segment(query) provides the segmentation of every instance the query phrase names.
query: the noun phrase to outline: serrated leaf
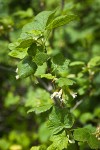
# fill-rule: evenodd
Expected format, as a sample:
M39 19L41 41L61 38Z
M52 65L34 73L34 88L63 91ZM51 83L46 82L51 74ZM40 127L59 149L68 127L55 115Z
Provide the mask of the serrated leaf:
M57 150L55 149L60 150L64 150L62 149L67 148L68 143L68 139L64 130L61 134L55 135L50 138L51 141L53 141L53 145L52 143L47 149L48 150Z
M46 74L42 74L41 77L41 78L54 79L56 77L51 75L53 74L48 74L50 73Z
M35 56L33 60L38 66L39 66L43 65L44 61L45 63L49 57L46 53L42 52L38 52Z
M49 117L49 121L48 121L47 125L50 131L51 129L52 133L52 134L56 134L65 128L71 128L73 126L74 120L73 116L68 112L67 108L63 108L53 107L53 109Z
M71 14L73 15L70 14L68 15L63 15L56 18L47 26L47 29L51 29L59 27L69 23L70 22L76 19L77 17L78 16Z
M93 58L89 61L88 65L91 69L91 67L100 66L100 56L97 56Z
M27 57L29 56L25 57L22 61L19 62L17 66L18 68L18 72L19 78L23 78L27 77L32 74L34 74L37 68L36 64L32 61L31 57Z
M44 112L48 110L53 106L53 102L50 97L49 92L48 94L45 90L39 89L37 89L37 90L33 92L33 91L30 92L27 98L26 107L30 107L30 108L28 112L28 113L31 112L35 112L37 114Z
M88 143L91 149L99 149L100 147L100 141L94 136L96 135L91 134L90 138L88 139Z
M23 27L22 33L23 32L29 32L33 30L41 31L44 32L45 28L49 18L53 13L54 15L54 11L42 11L44 12L40 12L34 19L31 23L29 23Z
M57 78L56 82L60 88L61 87L71 85L72 85L76 82L72 80L67 78L62 78L62 77L58 79Z

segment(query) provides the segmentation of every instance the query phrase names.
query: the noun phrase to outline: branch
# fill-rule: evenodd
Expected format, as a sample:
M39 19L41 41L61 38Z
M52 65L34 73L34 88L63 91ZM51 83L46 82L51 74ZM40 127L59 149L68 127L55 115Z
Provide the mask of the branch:
M61 0L61 8L63 11L65 0Z
M4 66L0 65L0 70L3 70L9 72L15 73L14 69L12 68L8 68Z
M83 99L81 100L76 102L75 106L70 110L71 112L75 110L83 101Z
M38 82L43 86L45 90L51 94L52 93L52 89L53 89L50 83L48 86L42 79L37 77Z

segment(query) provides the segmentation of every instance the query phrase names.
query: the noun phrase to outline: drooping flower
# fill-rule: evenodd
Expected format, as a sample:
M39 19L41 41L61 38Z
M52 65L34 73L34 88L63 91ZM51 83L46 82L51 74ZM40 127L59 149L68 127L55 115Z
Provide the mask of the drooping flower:
M77 97L77 93L70 93L73 98L75 99Z

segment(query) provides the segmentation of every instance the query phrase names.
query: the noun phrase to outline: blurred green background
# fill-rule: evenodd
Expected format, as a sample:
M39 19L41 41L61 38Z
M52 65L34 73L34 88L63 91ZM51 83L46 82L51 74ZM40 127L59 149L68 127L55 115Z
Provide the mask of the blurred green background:
M86 64L92 57L100 55L100 0L38 0L0 0L0 150L29 150L32 145L37 145L40 143L48 143L47 139L49 134L45 127L44 121L46 117L45 113L37 116L33 113L27 114L27 107L25 106L31 105L33 99L35 99L36 95L35 93L37 92L40 98L44 96L44 94L48 97L43 89L31 81L29 78L21 80L16 80L15 75L16 65L18 61L17 59L11 58L8 54L10 50L8 48L8 44L16 40L20 34L22 27L33 19L35 15L44 10L53 10L57 7L59 7L60 13L70 10L75 13L80 17L79 21L75 21L66 26L56 29L54 36L50 39L51 49L55 50L55 53L61 51L66 57L72 61L84 61ZM93 87L89 98L85 96L86 100L80 109L76 109L74 113L78 121L77 125L80 124L83 126L88 122L96 126L98 122L100 115L100 109L99 105L100 95L100 73L95 75L93 83ZM88 84L84 78L78 81L80 86L79 91L80 95L83 95L88 88ZM26 104L28 100L30 103ZM75 69L74 72L78 72Z

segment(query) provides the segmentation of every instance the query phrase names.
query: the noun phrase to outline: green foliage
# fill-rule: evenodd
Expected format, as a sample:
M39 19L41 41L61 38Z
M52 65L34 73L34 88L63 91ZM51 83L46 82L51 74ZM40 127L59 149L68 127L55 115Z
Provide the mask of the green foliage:
M32 108L29 110L28 109L28 114L30 112L34 112L34 110L36 114L38 114L46 111L52 107L53 103L50 98L49 92L48 94L45 90L39 89L37 89L33 94L33 91L29 93L28 97L26 98L28 99L26 103L26 107L27 106ZM31 98L34 97L34 99ZM44 96L45 94L45 98Z
M67 0L56 1L52 0L48 1L42 0L39 1L33 0L26 1L0 0L0 88L0 150L13 150L17 149L22 150L29 150L27 149L36 150L72 150L100 149L100 110L99 106L100 92L100 49L99 51L100 43L99 41L100 37L100 18L99 14L100 8L100 4L99 0L87 0L83 1L71 0L65 1ZM60 7L56 7L58 3Z
M68 86L69 85L73 85L74 81L67 78L60 78L55 82L57 82L59 87Z
M26 57L21 61L19 63L17 67L18 67L18 72L17 70L18 74L18 78L21 78L26 77L30 75L35 73L37 66L32 60L31 58L27 56L28 57ZM17 77L17 76L16 75L16 77Z
M91 68L98 66L100 66L100 56L97 56L93 58L89 61L88 66Z
M43 63L47 61L48 57L48 55L47 54L42 52L38 52L35 56L33 60L38 66L42 65Z
M69 128L71 128L73 126L74 120L73 116L72 116L66 108L60 109L57 107L53 107L53 109L49 117L49 119L47 125L50 131L51 129L52 133L52 134L56 134L64 129Z
M66 134L64 130L63 132L57 135L53 135L50 140L53 142L47 149L47 150L51 150L56 149L61 150L65 148L67 148L68 142L68 137L67 139Z
M56 18L47 26L47 29L51 29L59 27L69 23L70 22L76 19L78 17L76 16L72 14L73 15L63 15Z
M90 130L88 126L88 128L84 127L84 128L75 129L74 132L74 139L78 141L87 142L89 145L91 149L99 149L100 147L100 143L96 137L95 138L94 127L93 130L90 126Z

